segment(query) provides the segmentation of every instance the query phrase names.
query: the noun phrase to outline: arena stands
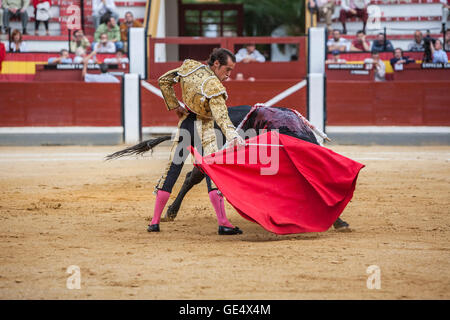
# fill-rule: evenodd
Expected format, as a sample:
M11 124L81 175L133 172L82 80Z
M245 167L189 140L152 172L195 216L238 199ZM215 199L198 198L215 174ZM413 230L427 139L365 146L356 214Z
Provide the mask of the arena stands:
M27 27L28 35L23 37L27 43L27 47L30 52L58 52L64 48L68 49L68 27L67 22L71 23L75 22L69 17L78 11L72 5L79 6L80 0L63 1L65 0L51 0L52 5L51 10L52 17L49 22L49 31L50 35L46 37L41 25L41 30L38 36L34 36L34 26L35 16L33 7L30 5L27 10L29 15L29 19ZM137 0L133 1L115 1L122 22L124 16L127 11L131 11L136 19L143 21L145 13L146 0ZM92 41L94 32L92 13L92 0L86 0L84 3L84 19L85 31L90 41ZM19 20L11 20L10 27L13 29L17 28L21 30L21 25ZM8 36L5 34L0 35L0 39L7 47Z
M69 1L59 0L51 0L51 11L52 17L49 22L49 31L50 35L46 36L42 25L39 35L34 35L35 28L34 24L35 18L34 9L31 4L27 10L29 15L29 19L27 27L28 35L23 36L23 39L26 43L28 52L23 54L13 54L7 53L0 76L0 82L9 81L33 81L36 73L36 65L45 64L49 57L55 56L60 50L69 48L69 32L70 24L82 22L71 19L70 16L77 12L75 6L80 4L80 0L73 0ZM131 11L136 19L143 22L145 11L146 0L138 0L134 1L116 1L116 5L122 22L126 11ZM92 44L94 32L92 13L92 0L85 1L84 16L85 34ZM10 21L10 26L11 30L18 28L21 31L21 25L19 20L15 19ZM8 51L8 34L0 34L0 40ZM98 59L101 61L106 58L114 57L114 54L101 54Z
M387 35L395 47L399 47L406 50L409 42L412 41L414 30L418 29L423 31L430 30L433 37L438 37L441 31L442 4L437 0L371 0L368 8L369 18L366 31L368 40L374 40L377 33L383 32L385 27ZM354 39L357 31L362 29L362 22L357 18L353 18L347 21L347 35L343 36L351 41ZM339 13L341 9L340 0L336 0L336 5L333 17L332 29L334 28L342 30L342 25L339 21ZM318 21L317 26L326 26L324 21Z

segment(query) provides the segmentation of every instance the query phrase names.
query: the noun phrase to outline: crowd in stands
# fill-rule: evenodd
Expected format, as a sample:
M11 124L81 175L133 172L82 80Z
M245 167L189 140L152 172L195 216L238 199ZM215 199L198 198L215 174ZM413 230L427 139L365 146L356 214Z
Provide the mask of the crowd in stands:
M93 0L93 11L94 23L96 28L92 43L80 28L72 33L68 49L62 49L57 56L49 58L47 62L49 65L64 64L83 64L82 77L85 82L120 82L116 77L108 72L109 65L119 65L124 69L130 60L126 57L128 34L129 28L138 27L143 27L139 21L135 20L131 11L125 13L124 22L118 25L119 16L113 0ZM43 22L46 34L49 34L48 22L50 18L50 0L0 0L0 7L5 10L0 10L0 34L4 29L10 36L6 51L4 44L0 42L0 69L7 51L16 53L27 52L26 42L24 42L22 36L27 33L26 27L28 20L27 8L31 1L35 11L35 34L37 35L40 24ZM18 29L9 30L9 20L13 17L21 18L22 32ZM89 64L97 64L101 72L91 74L86 71ZM115 56L100 57L96 54L115 54Z
M363 25L362 31L365 32L365 30L368 18L368 13L367 8L370 3L370 0L341 0L341 9L339 13L339 20L342 25L343 29L343 34L347 34L346 21L349 19L356 17L361 18ZM332 17L334 13L335 9L335 0L309 0L308 7L311 13L312 14L316 14L320 18L324 18L329 32L331 32Z
M142 27L142 23L134 19L132 12L126 12L124 22L118 25L119 15L114 0L93 0L92 4L93 8L93 16L95 32L92 44L80 29L72 33L72 38L69 44L69 53L80 53L76 56L81 56L95 50L97 53L116 53L119 49L122 53L127 51L126 45L128 38L128 29L134 27ZM23 41L22 36L27 34L27 24L29 19L27 9L32 4L35 16L35 35L38 35L40 25L42 23L45 29L45 34L49 36L49 21L51 17L51 0L0 0L0 35L4 32L10 35L6 51L13 52L27 52L26 42ZM10 30L10 20L14 17L21 20L22 30L16 29ZM65 59L60 61L69 61Z
M326 60L326 64L335 64L348 63L345 59L340 59L340 54L344 52L371 52L371 58L364 59L364 63L367 64L369 69L374 68L375 81L383 81L386 73L385 66L379 55L380 52L392 52L393 57L388 61L394 71L398 71L403 70L403 65L417 62L415 60L405 56L401 48L395 48L390 41L386 39L384 33L378 34L375 40L373 40L371 45L366 39L364 31L358 31L356 39L351 42L341 36L341 31L336 29L332 31L332 36L327 42L327 48L332 57ZM424 34L419 30L414 31L414 38L408 46L408 51L415 52L424 52L422 62L441 63L448 63L448 59L447 52L450 47L450 29L446 31L443 41L442 39L433 39L430 35L428 31L424 38Z
M366 36L363 30L358 31L357 34L356 39L351 42L343 37L342 38L340 30L336 29L332 31L332 37L327 42L327 46L328 52L332 53L333 51L348 52L369 52L373 51L382 52L393 52L396 50L391 41L386 38L384 33L379 33L376 38L371 44L366 40ZM425 52L429 46L432 53L432 59L434 59L435 54L442 57L450 48L450 28L445 33L444 39L433 39L428 31L425 36L423 34L419 29L414 32L414 38L411 43L408 44L408 51Z
M362 31L365 32L366 26L368 19L368 7L370 3L370 0L340 0L341 8L339 12L339 21L342 25L342 33L347 35L346 20L356 17L362 21ZM335 0L309 0L308 4L308 8L311 14L324 19L329 32L331 32L332 17L335 11ZM442 18L441 23L446 24L449 18L450 0L439 0L442 5Z

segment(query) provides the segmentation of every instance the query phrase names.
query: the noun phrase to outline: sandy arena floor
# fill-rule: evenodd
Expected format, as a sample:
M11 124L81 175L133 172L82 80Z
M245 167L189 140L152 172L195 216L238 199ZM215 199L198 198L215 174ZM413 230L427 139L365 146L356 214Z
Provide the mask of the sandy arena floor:
M176 221L161 224L161 233L151 234L145 231L154 206L153 187L163 169L169 148L161 147L145 158L103 162L103 156L123 147L0 147L0 299L450 299L450 147L378 147L332 146L333 150L365 164L366 168L361 171L354 197L342 215L354 230L348 234L332 230L322 233L277 236L242 218L227 204L229 219L245 231L238 236L217 236L216 218L206 192L205 181L195 187L187 197ZM367 270L370 265L380 266L381 289L367 289ZM67 289L68 266L79 266L81 274L81 289Z

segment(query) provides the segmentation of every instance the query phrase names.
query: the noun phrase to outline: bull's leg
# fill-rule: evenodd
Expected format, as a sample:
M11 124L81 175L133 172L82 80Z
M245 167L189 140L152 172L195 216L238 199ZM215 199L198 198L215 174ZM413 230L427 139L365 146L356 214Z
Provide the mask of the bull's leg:
M349 224L340 218L338 218L334 223L333 225L336 230L339 231L351 231Z
M169 205L165 216L160 221L173 221L176 217L179 210L182 202L185 196L191 189L195 185L199 183L204 179L205 175L195 166L191 172L187 173L185 180L176 198L173 203Z

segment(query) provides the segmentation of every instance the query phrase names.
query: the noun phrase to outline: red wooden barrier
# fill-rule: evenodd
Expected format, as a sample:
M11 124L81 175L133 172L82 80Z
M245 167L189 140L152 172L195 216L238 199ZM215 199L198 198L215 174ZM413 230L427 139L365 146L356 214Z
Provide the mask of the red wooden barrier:
M24 83L12 82L0 84L0 94L2 98L0 106L0 126L4 127L19 126L121 126L121 84L99 83L69 82L40 83L36 82L30 82Z
M369 84L356 81L327 81L327 125L342 126L362 126L366 125L387 126L450 126L450 97L449 93L450 86L449 82L441 81L397 82L376 82Z

